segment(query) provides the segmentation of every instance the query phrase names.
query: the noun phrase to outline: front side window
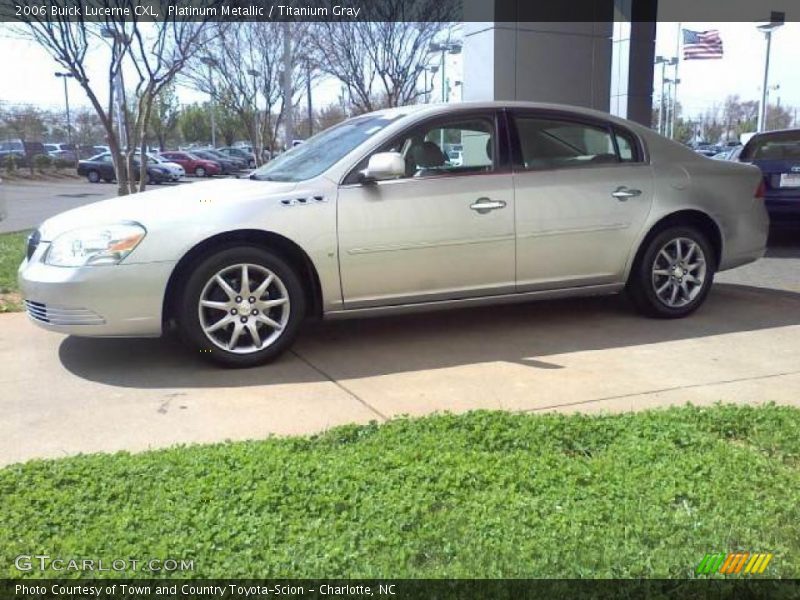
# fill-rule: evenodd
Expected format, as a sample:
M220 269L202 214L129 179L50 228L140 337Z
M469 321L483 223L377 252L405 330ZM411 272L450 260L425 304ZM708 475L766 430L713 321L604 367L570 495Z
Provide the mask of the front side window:
M401 179L491 172L494 168L494 151L496 140L494 118L480 116L433 121L410 129L380 148L375 152L397 152L403 155L406 167L405 174ZM367 167L368 157L358 165L347 179L346 183L354 183L357 179L357 173Z
M536 170L543 169L555 169L618 163L621 159L631 161L636 159L631 140L627 140L627 146L620 149L620 157L617 153L611 131L607 128L590 124L544 117L518 116L514 119L518 133L522 165L526 169ZM625 138L618 135L617 140L625 144Z

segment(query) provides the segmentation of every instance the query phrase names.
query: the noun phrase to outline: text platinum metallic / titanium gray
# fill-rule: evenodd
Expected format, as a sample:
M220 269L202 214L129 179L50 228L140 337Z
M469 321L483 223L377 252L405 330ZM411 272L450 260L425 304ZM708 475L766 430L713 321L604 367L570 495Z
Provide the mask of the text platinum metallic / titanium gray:
M589 109L512 101L401 107L355 117L317 135L255 171L250 178L213 181L111 199L71 210L46 220L32 237L18 277L31 321L49 330L81 336L159 336L172 322L202 355L229 366L249 366L269 361L290 346L304 316L339 318L554 297L628 292L636 307L648 315L667 318L686 316L702 304L717 272L756 260L764 254L769 220L759 192L760 172L754 166L706 159L640 125Z

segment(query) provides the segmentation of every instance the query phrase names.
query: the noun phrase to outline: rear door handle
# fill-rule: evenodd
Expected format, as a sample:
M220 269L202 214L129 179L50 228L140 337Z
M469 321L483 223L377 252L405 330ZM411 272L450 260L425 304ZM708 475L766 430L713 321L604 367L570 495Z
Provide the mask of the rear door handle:
M480 214L485 214L493 210L504 208L506 206L506 202L501 200L492 200L486 197L478 199L475 203L471 204L470 208Z
M641 190L628 188L624 186L621 186L611 193L611 196L621 201L625 201L629 198L636 197L642 194Z

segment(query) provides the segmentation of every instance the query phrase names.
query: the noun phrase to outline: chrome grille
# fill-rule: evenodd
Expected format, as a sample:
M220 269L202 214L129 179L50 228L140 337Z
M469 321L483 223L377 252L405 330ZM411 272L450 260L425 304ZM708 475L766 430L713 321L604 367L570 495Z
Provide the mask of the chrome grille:
M105 323L105 319L99 315L88 309L82 308L70 308L50 306L43 303L25 300L25 304L27 312L30 318L36 321L56 325L100 325Z

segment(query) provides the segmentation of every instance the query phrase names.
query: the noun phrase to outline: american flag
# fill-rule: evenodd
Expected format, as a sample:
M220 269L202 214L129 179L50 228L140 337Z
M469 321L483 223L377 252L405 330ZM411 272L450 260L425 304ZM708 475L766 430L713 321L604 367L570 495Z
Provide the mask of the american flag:
M723 57L723 45L718 30L712 30L699 32L685 29L683 29L683 54L684 60L699 59L719 59Z

